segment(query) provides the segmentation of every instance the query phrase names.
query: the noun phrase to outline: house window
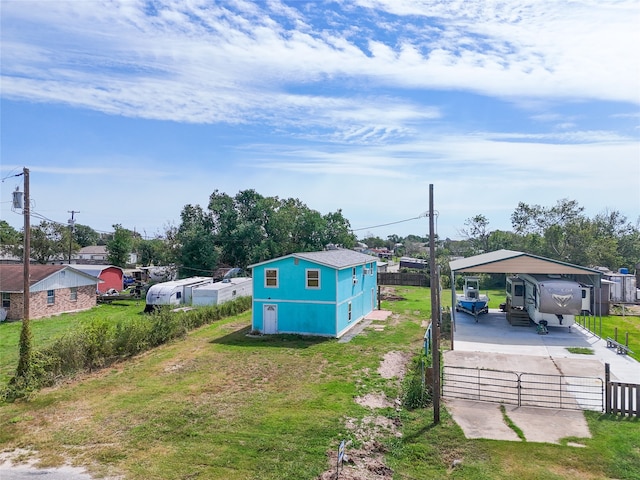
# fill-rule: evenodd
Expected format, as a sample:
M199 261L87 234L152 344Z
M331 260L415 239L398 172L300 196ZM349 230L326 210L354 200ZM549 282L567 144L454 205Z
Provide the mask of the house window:
M320 271L316 269L307 269L306 272L306 288L312 288L316 289L320 288Z
M70 300L73 301L77 301L78 295L78 287L71 287L70 290Z
M348 322L351 322L352 320L352 304L350 301L348 304Z
M55 290L47 290L47 304L49 304L50 305L55 303Z
M10 293L6 292L2 292L2 307L5 308L9 309L10 307Z
M278 270L276 269L265 269L265 286L268 287L272 287L277 288L278 286Z

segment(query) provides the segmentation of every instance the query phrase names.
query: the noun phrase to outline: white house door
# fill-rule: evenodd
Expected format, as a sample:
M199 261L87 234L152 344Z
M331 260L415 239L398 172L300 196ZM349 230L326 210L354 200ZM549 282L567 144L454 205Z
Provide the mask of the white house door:
M264 305L263 310L263 334L273 334L277 333L277 305Z

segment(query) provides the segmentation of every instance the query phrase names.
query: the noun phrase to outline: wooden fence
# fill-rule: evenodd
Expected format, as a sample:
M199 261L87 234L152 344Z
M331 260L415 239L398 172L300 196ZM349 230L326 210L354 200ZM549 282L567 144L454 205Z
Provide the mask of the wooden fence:
M429 277L423 273L401 273L379 272L377 277L378 285L410 286L419 286L424 287L429 286Z
M640 418L640 385L621 382L615 382L610 380L610 366L607 362L605 365L605 409L606 413L617 414L625 416Z

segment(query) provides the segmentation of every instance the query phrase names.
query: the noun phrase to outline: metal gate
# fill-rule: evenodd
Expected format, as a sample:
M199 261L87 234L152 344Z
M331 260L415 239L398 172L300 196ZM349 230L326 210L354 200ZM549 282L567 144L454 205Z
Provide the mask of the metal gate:
M596 377L582 377L559 375L538 374L452 366L444 366L442 374L442 396L446 397L527 406L568 409L604 411L605 392L603 379Z

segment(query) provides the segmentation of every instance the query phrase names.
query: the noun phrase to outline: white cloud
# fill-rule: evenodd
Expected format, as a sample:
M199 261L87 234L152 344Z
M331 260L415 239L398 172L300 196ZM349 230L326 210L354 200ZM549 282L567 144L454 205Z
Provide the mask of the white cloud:
M378 87L461 89L499 97L572 97L640 102L637 81L640 71L636 47L640 43L638 2L597 3L499 2L488 6L483 2L401 2L396 0L359 2L366 6L406 17L406 25L396 25L397 44L368 30L370 56L349 39L352 33L346 28L328 30L321 25L310 26L299 4L234 2L217 5L203 2L156 2L157 15L151 15L145 2L98 3L94 2L9 2L3 6L3 95L12 98L24 98L72 104L115 114L200 123L215 122L240 123L273 114L299 122L318 115L307 115L314 107L304 93L286 93L291 86L317 86L344 78L347 91L364 81ZM327 108L319 116L342 118L346 110ZM394 129L417 118L409 115L381 128ZM380 100L378 92L360 98L371 108ZM328 104L342 102L330 93L323 96ZM424 36L404 37L405 26ZM423 22L438 22L438 36L428 25ZM30 29L14 26L25 21ZM281 16L292 24L277 23Z

